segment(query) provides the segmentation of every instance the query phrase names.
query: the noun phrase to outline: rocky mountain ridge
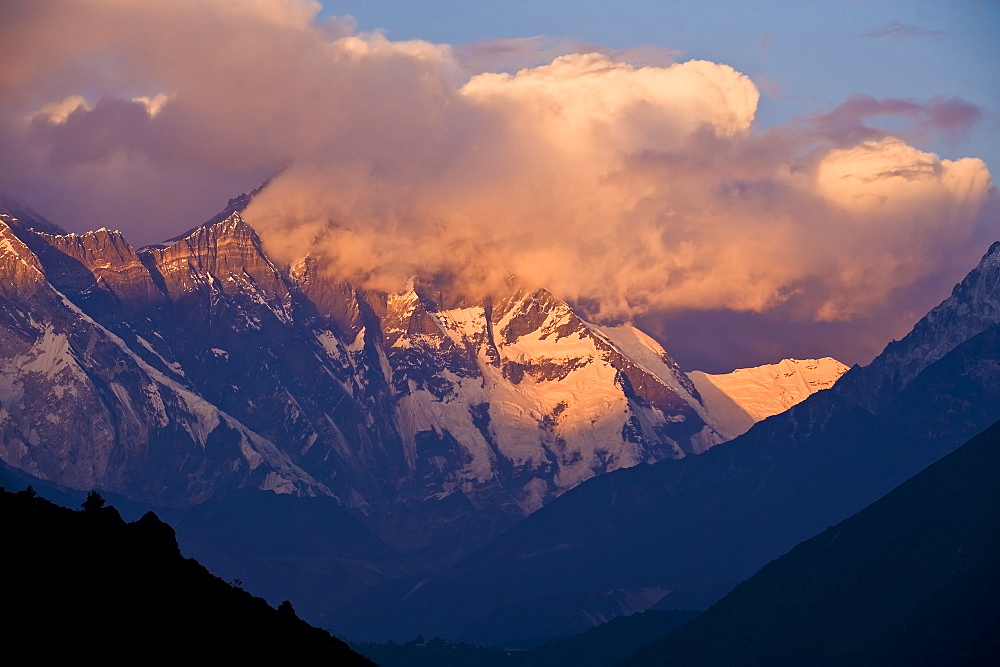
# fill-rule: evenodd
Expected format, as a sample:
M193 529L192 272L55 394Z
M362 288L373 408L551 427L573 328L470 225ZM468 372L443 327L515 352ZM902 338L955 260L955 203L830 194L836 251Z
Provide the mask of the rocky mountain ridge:
M4 461L36 476L76 488L104 486L152 501L166 502L181 494L196 500L204 499L218 484L236 486L246 484L275 489L297 484L303 493L325 493L324 488L264 438L193 391L188 383L179 380L153 352L137 353L141 345L131 344L93 318L48 282L47 266L0 220L0 273L4 274L0 346L0 437ZM66 270L57 277L69 285L80 276ZM191 450L213 453L211 457L190 458ZM76 293L85 296L93 288L89 285Z

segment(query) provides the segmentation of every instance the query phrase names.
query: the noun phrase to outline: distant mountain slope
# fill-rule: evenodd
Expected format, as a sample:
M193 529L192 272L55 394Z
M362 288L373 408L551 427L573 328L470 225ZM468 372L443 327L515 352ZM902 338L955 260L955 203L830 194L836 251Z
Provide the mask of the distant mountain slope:
M347 509L330 497L296 497L247 488L223 495L191 508L158 510L158 514L173 526L184 554L197 560L225 579L242 579L246 589L276 604L285 599L293 600L300 617L315 625L325 628L326 616L331 609L351 599L373 585L419 571L417 566L395 552L375 536Z
M1000 421L857 514L801 544L747 580L694 621L638 652L628 665L728 665L995 665L1000 654L1000 505Z
M246 592L215 577L195 561L181 557L171 528L151 513L127 525L115 509L92 502L86 511L70 511L26 492L12 493L0 488L0 509L4 542L0 555L5 607L4 633L9 651L21 646L21 656L79 657L93 651L112 662L219 656L235 659L318 659L346 665L372 665L325 631L306 625L287 604L275 609Z
M782 412L806 399L815 392L832 387L849 367L830 357L806 360L786 359L777 363L736 370L726 374L709 374L699 371L687 373L698 390L718 432L731 439L747 431L754 423Z
M681 626L701 614L696 611L649 611L615 619L581 634L572 637L547 641L534 648L481 647L476 645L448 643L439 639L425 640L419 637L403 644L391 643L368 643L352 644L352 648L385 667L607 667L630 657L637 650L670 630Z
M734 585L802 540L858 511L1000 418L1000 244L994 244L981 262L945 301L869 367L851 369L832 389L818 393L784 413L760 422L744 435L697 456L618 471L593 479L560 497L445 573L384 584L335 616L351 638L442 636L451 640L492 643L545 634L570 634L611 618L655 606L660 609L704 607L718 599Z

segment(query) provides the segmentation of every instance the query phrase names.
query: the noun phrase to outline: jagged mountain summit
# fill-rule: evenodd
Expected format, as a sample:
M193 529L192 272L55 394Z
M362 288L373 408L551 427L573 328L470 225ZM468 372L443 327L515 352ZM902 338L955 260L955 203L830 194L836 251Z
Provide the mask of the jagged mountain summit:
M235 213L164 248L132 249L119 233L104 229L82 235L25 234L31 249L7 229L3 230L8 263L12 264L10 297L19 298L22 287L42 290L62 319L81 319L145 373L142 391L112 391L125 405L120 412L135 414L134 397L146 393L158 407L161 387L195 392L214 406L232 411L265 438L281 435L286 448L308 458L312 448L323 449L322 459L337 455L346 468L366 466L380 456L400 459L390 463L436 476L425 468L442 468L432 488L441 497L456 490L471 496L494 485L505 464L525 479L522 488L511 491L512 501L530 512L548 495L571 487L598 472L702 450L722 440L700 417L691 385L664 351L654 348L653 371L631 362L600 329L590 327L548 292L517 290L501 302L449 309L439 307L429 295L414 288L400 294L374 295L326 282L307 262L285 275L268 260L254 231ZM49 380L81 379L81 354L55 332L40 339L11 364L17 386L41 376L27 360L46 365ZM376 501L357 480L335 484L335 492L347 502L362 505ZM173 421L169 403L138 417L139 422ZM301 473L286 481L298 492L323 490ZM449 458L428 463L417 450L417 441ZM118 482L96 472L85 483L115 488ZM176 488L174 502L198 502L204 498ZM319 371L303 387L304 365L319 361ZM214 430L202 423L191 436L197 441ZM379 434L375 416L391 430Z
M730 440L747 431L754 424L770 416L779 414L804 400L817 391L830 388L850 367L830 357L806 360L786 359L775 364L739 369L727 374L709 374L699 371L688 373L713 419L716 430Z
M131 271L143 276L143 266L120 236L102 229L86 238L71 235L54 237L21 230L41 251L41 258L17 237L6 221L0 220L0 328L0 439L4 461L35 476L75 488L106 487L158 503L177 498L205 499L216 485L238 486L249 483L266 489L299 488L304 493L329 493L270 442L200 395L175 364L163 359L146 339L121 324L122 297L155 294L155 286L126 279ZM99 247L104 259L96 277L70 252L85 255ZM110 311L109 326L103 325L53 285L57 284L94 312Z
M276 265L239 211L250 198L235 198L223 213L171 243L137 249L112 229L70 235L23 206L7 206L0 215L0 452L3 461L41 478L74 488L101 488L158 505L189 506L246 485L285 494L333 496L362 516L374 531L396 548L447 561L465 553L559 495L592 477L622 468L700 453L727 438L693 382L656 341L632 326L603 327L586 321L552 293L512 283L507 293L471 302L446 294L438 285L418 280L397 294L371 292L331 280L310 257L289 268Z

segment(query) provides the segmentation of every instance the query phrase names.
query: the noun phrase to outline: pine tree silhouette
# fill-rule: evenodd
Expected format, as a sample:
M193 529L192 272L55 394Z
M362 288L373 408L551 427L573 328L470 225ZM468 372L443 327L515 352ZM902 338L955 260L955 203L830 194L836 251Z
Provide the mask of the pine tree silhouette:
M87 498L81 505L85 512L91 513L96 512L103 508L106 502L97 490L93 490L88 493Z

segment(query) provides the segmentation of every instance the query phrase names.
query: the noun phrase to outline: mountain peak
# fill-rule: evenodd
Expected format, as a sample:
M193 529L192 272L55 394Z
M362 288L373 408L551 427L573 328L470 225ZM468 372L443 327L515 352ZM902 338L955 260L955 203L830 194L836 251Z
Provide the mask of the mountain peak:
M197 258L203 261L209 258L214 260L223 255L234 252L242 257L256 256L270 264L264 256L260 239L253 227L244 221L238 212L233 212L221 220L206 223L191 230L168 245L144 247L142 252L157 254L165 259L187 258L192 259Z
M229 237L238 238L245 238L255 243L260 244L259 237L253 227L244 221L239 212L234 212L220 219L214 219L188 231L168 246L186 242L200 243L204 241L213 242Z
M45 232L39 232L46 236L60 239L63 244L73 244L91 247L97 246L112 245L123 250L128 254L135 255L135 250L128 242L121 231L101 227L101 228L80 233L71 232L58 235L52 235Z
M738 369L726 374L710 374L693 370L689 375L700 393L709 412L716 421L716 429L729 438L734 438L749 429L755 423L768 417L782 412L804 400L817 391L830 388L849 368L831 356L818 359L785 359L777 363Z
M0 197L0 215L8 224L30 230L55 235L62 235L68 233L64 229L53 223L22 202L14 199Z
M260 452L271 444L352 507L371 513L371 522L401 549L426 550L430 559L448 559L585 480L617 469L700 453L723 441L694 385L658 343L630 325L600 326L585 321L572 306L546 289L511 278L504 287L472 294L449 272L416 279L397 294L368 290L334 280L314 258L289 267L273 265L253 228L237 210L246 200L235 198L226 211L167 246L132 249L116 231L57 236L26 232L21 236L45 268L45 277L80 311L52 313L68 323L75 316L92 318L98 339L110 341L108 357L93 357L96 368L110 368L124 354L129 379L80 385L92 396L118 404L120 387L137 417L122 428L145 429L149 436L123 432L93 437L112 451L122 442L161 442L161 431L180 442L207 443L222 410L263 439L246 435L248 454L233 452L234 472L219 479L221 485L251 483L260 488L293 490L292 473L269 476ZM478 536L449 539L471 525L450 515L457 502L490 514L490 528ZM83 369L93 358L82 352L65 358ZM234 423L222 436L239 443L241 427ZM82 412L93 412L95 402L77 401ZM216 487L208 485L190 498L201 499ZM180 484L169 492L182 496L190 491ZM176 430L195 423L190 438ZM210 450L207 465L223 461ZM33 403L23 414L43 413Z
M41 263L35 254L20 240L11 227L12 218L5 214L0 214L0 280L0 290L5 290L9 286L13 286L36 283L44 280L44 273Z
M952 291L950 296L924 316L902 340L890 342L885 349L870 365L850 374L850 387L856 388L855 398L871 410L876 411L881 401L890 399L923 370L944 356L958 345L1000 321L1000 294L996 291L1000 280L1000 242L994 242L979 263Z
M270 182L272 178L268 178L265 182L248 193L243 193L229 200L223 209L203 223L177 236L167 239L164 243L151 246L161 248L186 238L201 228L212 227L219 223L223 223L246 210L253 198L263 190Z

